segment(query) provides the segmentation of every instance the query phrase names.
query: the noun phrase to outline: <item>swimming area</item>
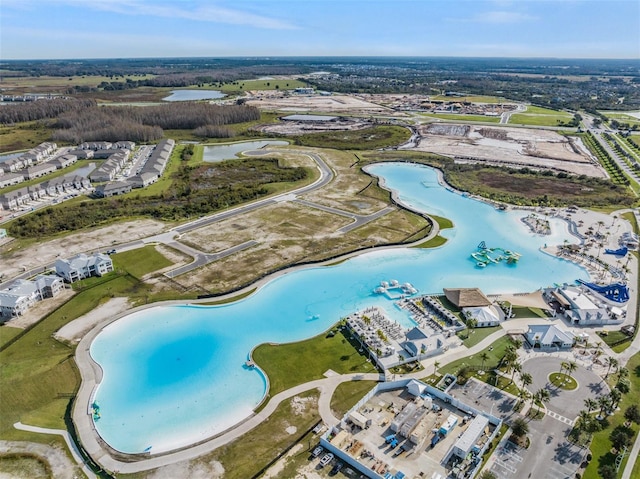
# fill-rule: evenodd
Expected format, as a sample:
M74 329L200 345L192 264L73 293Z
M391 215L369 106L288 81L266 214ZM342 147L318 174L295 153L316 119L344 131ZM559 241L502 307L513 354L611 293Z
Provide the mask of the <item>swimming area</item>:
M487 204L452 192L438 184L435 169L404 163L371 165L369 172L383 178L387 187L397 191L399 199L412 208L451 219L456 227L441 233L450 241L438 249L403 248L379 250L360 255L331 267L313 267L286 273L270 281L251 296L237 302L214 307L188 305L156 307L127 316L107 326L92 343L91 355L103 368L103 378L94 395L102 416L95 423L97 431L109 445L122 452L136 453L148 450L153 454L189 445L221 432L250 415L265 393L267 384L259 370L244 368L250 349L263 342L290 342L310 337L325 330L342 317L369 306L382 306L391 317L407 327L413 324L408 316L391 301L372 292L381 281L393 279L411 283L422 293L442 293L443 287L481 287L485 293L511 293L532 291L547 285L589 278L586 271L576 265L541 252L539 248L545 244L562 244L565 239L575 243L562 219L550 218L552 236L536 236L520 220L528 211L499 211ZM519 252L522 256L517 264L499 263L480 269L470 255L482 240L489 246Z

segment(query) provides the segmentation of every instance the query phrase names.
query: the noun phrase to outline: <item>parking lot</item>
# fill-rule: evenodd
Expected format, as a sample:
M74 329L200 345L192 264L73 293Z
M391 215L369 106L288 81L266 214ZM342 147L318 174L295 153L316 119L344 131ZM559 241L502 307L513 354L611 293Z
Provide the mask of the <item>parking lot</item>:
M495 416L504 420L510 420L515 413L513 409L517 399L501 390L481 381L472 378L467 381L465 385L454 385L449 392L479 410Z

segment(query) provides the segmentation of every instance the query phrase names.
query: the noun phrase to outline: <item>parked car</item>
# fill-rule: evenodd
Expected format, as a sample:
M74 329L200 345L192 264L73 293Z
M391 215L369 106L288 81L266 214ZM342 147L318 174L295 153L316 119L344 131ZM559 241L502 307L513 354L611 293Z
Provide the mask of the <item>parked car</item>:
M321 446L317 446L312 452L312 456L315 458L320 456L324 451L324 448Z
M343 462L339 461L333 466L333 467L328 475L333 476L339 473L343 466L344 465Z
M326 466L327 465L333 460L334 456L334 454L332 453L327 453L329 454L325 454L321 459L319 464L321 468Z

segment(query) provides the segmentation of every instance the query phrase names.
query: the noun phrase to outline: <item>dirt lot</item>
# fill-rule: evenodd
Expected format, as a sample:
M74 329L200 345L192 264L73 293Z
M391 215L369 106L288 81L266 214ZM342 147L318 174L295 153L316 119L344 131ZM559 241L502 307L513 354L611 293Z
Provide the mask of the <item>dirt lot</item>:
M293 203L281 203L243 217L241 223L237 220L229 224L217 224L190 234L182 239L200 247L207 245L218 248L231 243L237 244L248 238L257 241L257 245L207 265L187 275L179 276L173 280L188 291L197 285L212 293L220 293L249 283L261 277L263 273L275 270L286 265L307 261L317 261L329 258L363 247L402 241L425 226L426 222L415 223L415 216L399 209L346 234L340 234L335 231L351 221L347 218ZM243 230L245 223L249 228Z
M260 126L256 129L263 133L283 135L296 135L308 133L332 131L357 130L368 128L374 125L371 121L346 118L336 118L335 120L329 121L318 121L314 122L306 121L292 121L288 120L280 123Z
M293 112L312 112L317 113L321 112L334 113L361 114L388 114L393 113L393 110L377 104L369 102L352 95L299 95L288 92L270 91L256 91L250 92L250 96L246 99L246 104L257 107L263 110L277 110Z
M17 241L7 243L0 247L0 272L8 278L16 276L24 270L29 270L37 267L41 267L54 261L59 257L69 257L82 252L100 251L113 245L132 241L159 233L167 228L166 224L153 220L136 220L112 225L66 236L56 239L23 247L17 247Z
M422 125L419 129L422 138L415 150L431 152L462 159L479 160L494 164L545 168L602 178L606 177L604 170L589 155L581 142L573 142L551 130L477 126L446 124Z

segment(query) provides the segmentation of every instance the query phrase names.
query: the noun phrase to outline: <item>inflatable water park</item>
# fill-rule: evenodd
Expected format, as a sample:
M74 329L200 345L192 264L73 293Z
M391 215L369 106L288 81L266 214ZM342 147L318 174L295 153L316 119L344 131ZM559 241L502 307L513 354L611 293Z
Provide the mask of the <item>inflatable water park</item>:
M375 288L374 293L378 294L382 294L386 295L390 299L395 300L405 298L417 294L418 290L410 283L405 283L401 284L396 280L391 280L390 282L382 281L379 286Z
M471 253L471 257L476 261L476 267L483 268L492 263L496 264L505 261L509 264L516 264L521 257L520 253L498 247L488 248L484 240L478 246L475 252Z

